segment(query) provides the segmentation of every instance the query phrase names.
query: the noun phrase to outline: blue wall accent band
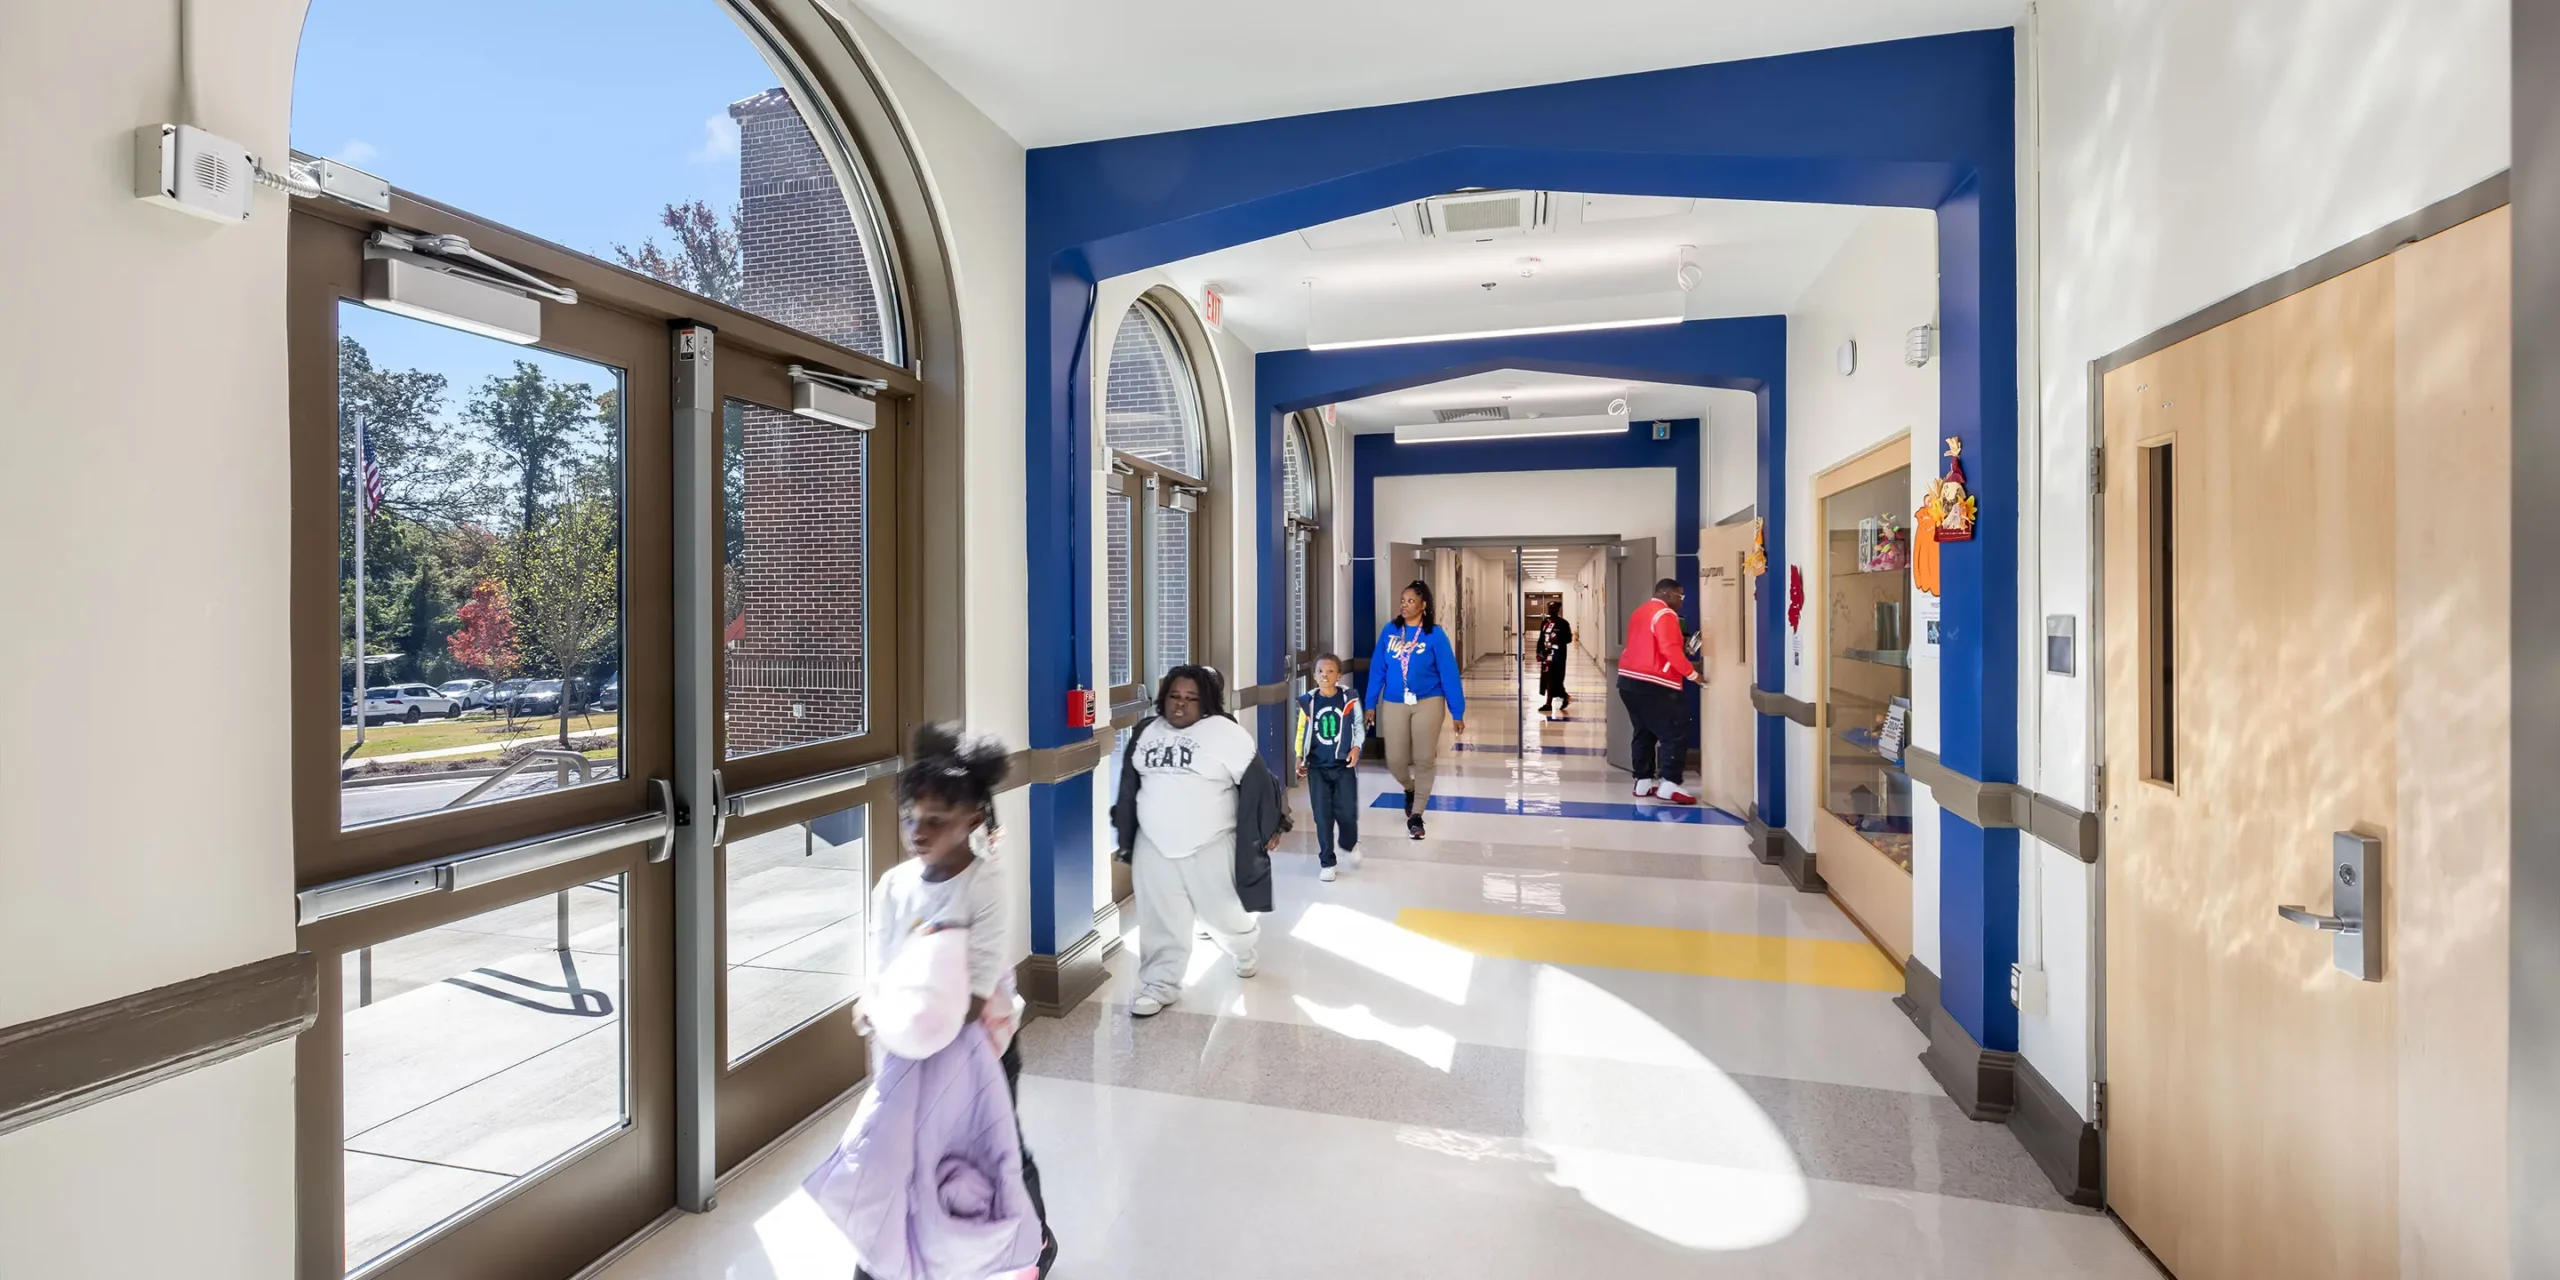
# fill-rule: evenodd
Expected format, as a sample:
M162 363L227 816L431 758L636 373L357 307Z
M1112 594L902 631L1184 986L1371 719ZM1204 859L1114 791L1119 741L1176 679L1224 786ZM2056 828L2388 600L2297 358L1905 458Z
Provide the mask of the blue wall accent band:
M1984 505L1979 537L1943 553L1941 758L1986 783L2015 781L2016 374L2013 32L1996 29L1035 150L1026 154L1028 634L1051 642L1026 644L1034 746L1064 745L1090 732L1065 726L1065 692L1090 680L1090 356L1082 350L1095 281L1466 186L1934 208L1939 211L1943 428L1965 441L1965 466ZM2015 835L1996 832L1947 862L1940 916L1943 973L1989 985L2015 949ZM1763 687L1784 687L1784 404L1771 394L1763 400L1760 503L1773 571L1759 595ZM1074 847L1033 845L1033 876L1055 908L1049 942L1069 946L1067 907L1091 879L1089 835ZM2015 1049L2015 1026L1999 1002L1951 992L1946 1005L1986 1049ZM1775 720L1761 719L1761 816L1783 823L1783 744ZM1060 837L1090 826L1091 786L1058 789L1052 820ZM1292 407L1257 389L1264 406Z
M1680 825L1745 826L1743 819L1710 806L1644 805L1626 803L1449 795L1435 794L1425 806L1431 811L1520 816L1540 816L1595 820L1633 821ZM1378 795L1369 806L1375 809L1402 810L1405 802L1401 794L1389 793Z

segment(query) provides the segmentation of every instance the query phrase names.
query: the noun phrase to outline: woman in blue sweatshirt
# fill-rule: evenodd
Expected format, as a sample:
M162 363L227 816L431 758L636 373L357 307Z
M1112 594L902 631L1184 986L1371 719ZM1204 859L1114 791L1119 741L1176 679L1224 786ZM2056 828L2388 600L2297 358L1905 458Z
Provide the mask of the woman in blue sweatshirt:
M1425 834L1423 814L1429 801L1445 724L1453 720L1458 733L1465 732L1465 700L1461 670L1446 632L1437 627L1430 586L1418 579L1402 590L1397 617L1383 629L1371 658L1367 703L1373 726L1381 732L1390 773L1405 790L1408 835L1419 841Z

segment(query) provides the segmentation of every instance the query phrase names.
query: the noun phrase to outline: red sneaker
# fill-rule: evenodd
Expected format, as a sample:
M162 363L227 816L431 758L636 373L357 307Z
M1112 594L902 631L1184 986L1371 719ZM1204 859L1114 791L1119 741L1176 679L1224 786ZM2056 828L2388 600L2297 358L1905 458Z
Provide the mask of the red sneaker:
M1675 784L1664 784L1658 794L1658 798L1666 803L1685 806L1698 804L1697 797L1681 789Z

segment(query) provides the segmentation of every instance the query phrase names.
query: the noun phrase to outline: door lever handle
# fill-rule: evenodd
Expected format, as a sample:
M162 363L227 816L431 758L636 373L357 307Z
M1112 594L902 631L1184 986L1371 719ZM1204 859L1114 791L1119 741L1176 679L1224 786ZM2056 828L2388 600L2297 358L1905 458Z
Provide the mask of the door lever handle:
M2277 909L2279 916L2290 922L2323 931L2347 932L2361 930L2362 920L2331 915L2318 914L2305 907L2293 905L2279 905Z
M2331 935L2334 966L2341 972L2364 981L2380 981L2382 976L2381 936L2387 925L2387 912L2379 896L2383 871L2379 839L2351 831L2332 834L2331 881L2333 914L2322 914L2306 906L2287 904L2276 907L2282 920Z

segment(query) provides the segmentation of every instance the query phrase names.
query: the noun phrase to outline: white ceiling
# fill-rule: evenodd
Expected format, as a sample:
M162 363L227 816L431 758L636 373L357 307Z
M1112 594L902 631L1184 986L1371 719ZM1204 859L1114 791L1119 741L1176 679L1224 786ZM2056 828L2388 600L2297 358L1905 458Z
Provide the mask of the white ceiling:
M1625 315L1656 314L1667 304L1689 319L1781 314L1794 305L1872 209L1845 206L1548 193L1547 224L1531 232L1478 239L1445 235L1417 242L1407 231L1415 222L1411 206L1399 206L1185 260L1164 270L1195 301L1214 282L1226 298L1225 327L1258 352L1308 347L1311 323L1321 312L1336 332L1347 318L1367 329L1417 337L1488 329L1585 322L1623 305ZM1684 251L1701 270L1699 284L1681 295L1674 278Z
M853 0L1011 135L1028 146L1043 146L1533 85L2012 24L2024 10L2023 0L1582 0L1562 7L1551 0L1304 0L1285 6L1205 0Z
M1539 372L1498 370L1342 403L1336 407L1337 421L1355 434L1383 433L1397 426L1434 423L1437 411L1505 407L1513 420L1600 414L1614 398L1628 400L1630 421L1704 417L1715 398L1744 394L1683 385L1615 380Z

